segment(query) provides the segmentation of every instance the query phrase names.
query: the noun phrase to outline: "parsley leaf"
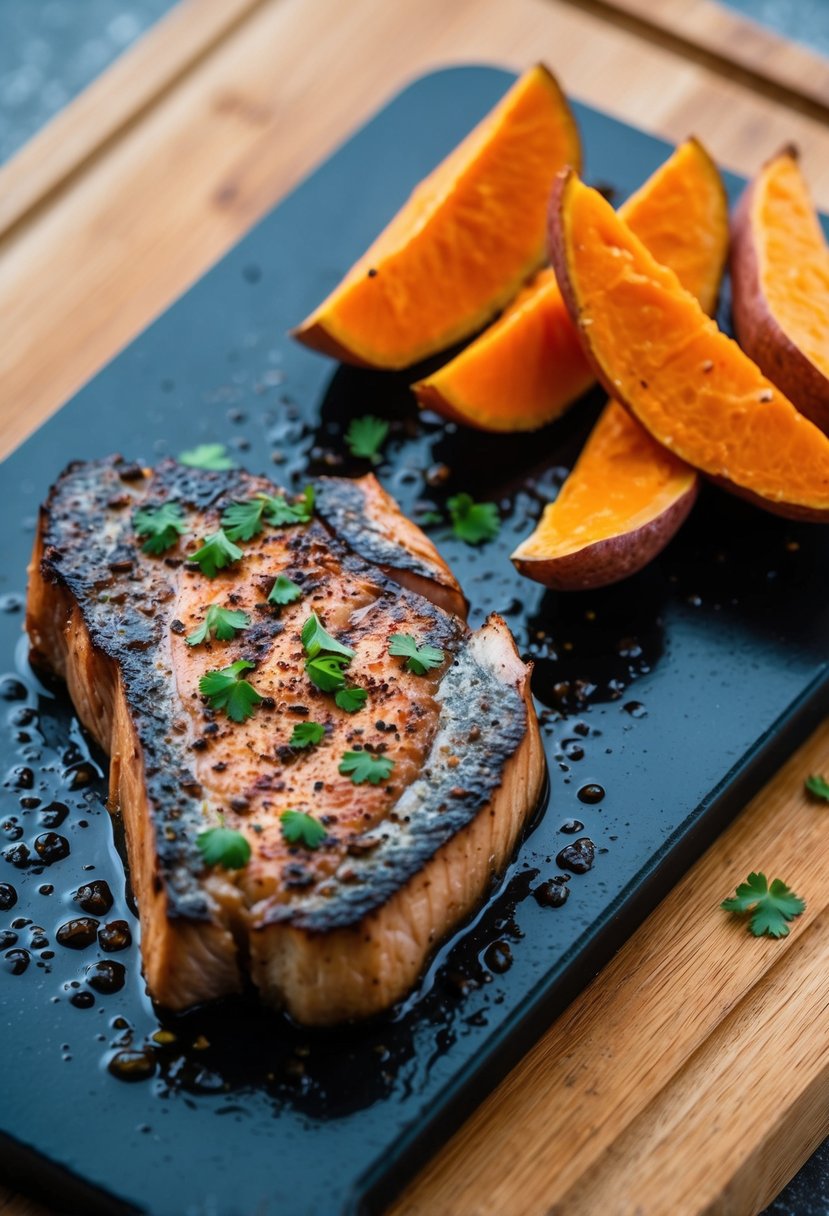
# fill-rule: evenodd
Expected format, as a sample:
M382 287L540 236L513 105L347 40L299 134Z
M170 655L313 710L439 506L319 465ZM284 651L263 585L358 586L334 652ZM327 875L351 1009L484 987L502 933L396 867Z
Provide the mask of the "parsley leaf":
M374 464L379 463L380 458L379 453L389 434L389 423L372 415L367 415L351 421L345 435L345 440L351 454L356 457L368 459Z
M215 577L219 570L240 560L244 555L243 550L234 544L227 536L221 527L218 531L204 538L202 547L192 554L188 555L188 560L199 564L202 572L205 576L211 579Z
M220 815L220 826L207 829L197 835L196 842L201 852L204 863L208 866L220 866L226 869L240 869L247 865L251 855L250 845L243 834L235 830L225 827L223 817Z
M227 470L237 467L234 463L226 454L226 446L219 443L205 443L180 453L177 459L179 463L191 467L208 470Z
M342 688L336 692L335 701L338 707L349 713L354 713L363 708L366 703L368 694L365 689L354 687Z
M307 661L305 667L306 673L313 684L323 692L330 692L339 690L344 688L345 682L344 670L350 660L338 655L320 655Z
M282 606L292 603L299 599L302 594L302 588L284 574L279 573L268 596L268 602L274 604Z
M221 519L222 526L228 538L232 541L249 541L263 529L262 517L265 509L265 501L261 498L240 502L233 502L223 511Z
M250 626L250 618L246 613L240 610L226 609L217 604L212 604L208 607L203 623L185 639L190 646L198 645L206 641L211 632L217 641L228 641L233 639L237 632Z
M388 652L391 656L405 657L407 661L404 665L407 670L419 676L425 675L429 671L441 665L445 659L445 651L426 644L419 646L416 640L412 635L404 634L395 634L391 636Z
M377 756L365 751L346 751L342 757L338 771L344 775L350 775L352 782L356 784L369 783L376 785L389 776L394 766L394 761L384 756Z
M295 724L289 743L292 748L300 749L319 744L325 736L325 728L319 723L310 721Z
M825 801L829 801L829 783L823 776L817 775L811 775L805 782L805 787L807 791L815 797Z
M724 900L720 906L724 910L741 914L751 913L750 930L754 936L766 935L778 938L788 935L789 930L787 922L802 913L806 906L805 901L796 896L782 880L776 878L769 886L766 876L762 873L751 872L746 881L738 886L734 897Z
M323 842L327 834L325 827L309 813L289 809L283 812L280 816L282 836L287 842L293 844L300 844L309 849L314 850Z
M344 656L349 662L356 655L354 650L340 643L325 630L320 619L316 613L312 613L302 627L301 636L302 644L309 659L313 659L321 653Z
M136 533L141 537L147 538L142 546L142 552L154 555L159 555L176 544L180 536L185 534L188 528L183 516L182 509L178 502L171 501L164 503L157 507L148 507L137 510L133 518L133 523Z
M468 493L460 493L448 499L447 504L454 533L460 539L469 544L476 544L493 539L498 535L500 528L500 517L497 505L491 502L476 503Z
M299 501L295 503L290 503L282 496L276 498L264 495L256 496L262 498L265 504L264 511L268 522L274 526L282 526L296 523L307 524L312 517L315 503L315 493L313 485L307 485Z
M199 679L199 691L209 702L214 710L224 710L234 722L243 722L252 715L256 706L264 699L247 680L240 678L241 672L252 668L253 664L244 660L240 660L223 669L207 673Z

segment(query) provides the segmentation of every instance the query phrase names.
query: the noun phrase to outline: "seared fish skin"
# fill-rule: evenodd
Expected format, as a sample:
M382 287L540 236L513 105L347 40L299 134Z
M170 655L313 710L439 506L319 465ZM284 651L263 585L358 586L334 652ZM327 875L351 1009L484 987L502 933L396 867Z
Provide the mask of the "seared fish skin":
M150 992L159 1003L176 1010L240 990L250 975L264 999L307 1024L325 1025L378 1012L406 995L436 944L476 907L507 862L540 795L545 765L525 667L504 622L493 616L474 634L464 625L465 599L435 548L371 476L355 481L321 477L315 484L317 506L310 523L267 528L241 546L245 556L210 579L187 558L218 525L228 504L278 489L241 471L208 472L165 461L150 473L115 457L68 466L43 506L30 572L27 620L33 663L63 677L83 724L111 757L110 794L123 813L132 882L141 918L143 967ZM347 679L369 693L365 707L349 715L309 681L299 631L314 611L331 634L355 651ZM255 664L245 675L264 699L245 722L235 722L207 705L198 688L199 677L243 659ZM132 520L136 509L177 501L188 531L160 557L144 554ZM219 816L248 839L252 858L238 871L206 866L195 838ZM246 613L250 624L229 641L185 642L214 602ZM387 651L396 632L443 650L445 662L425 675L415 675ZM338 770L344 752L365 750L394 761L392 772L379 784L355 784ZM327 838L314 850L285 841L280 816L287 809L309 812L325 826ZM326 728L322 743L299 752L288 743L296 723L314 721ZM266 598L280 572L302 588L298 601L276 609Z

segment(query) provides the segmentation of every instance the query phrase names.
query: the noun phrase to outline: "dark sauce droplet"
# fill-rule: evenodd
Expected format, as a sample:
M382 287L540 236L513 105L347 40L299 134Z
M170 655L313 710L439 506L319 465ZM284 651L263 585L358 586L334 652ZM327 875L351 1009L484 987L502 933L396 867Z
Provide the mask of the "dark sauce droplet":
M646 715L646 708L640 701L629 701L624 704L623 709L631 716L635 718L640 718Z
M592 868L595 858L595 845L589 838L585 837L577 840L560 851L556 859L557 865L579 875L585 873Z
M2 930L0 933L0 950L5 950L17 944L18 939L17 934L10 930Z
M29 951L19 948L9 950L5 955L4 959L6 970L16 976L23 974L29 966L30 960Z
M98 932L98 939L100 947L107 952L116 952L128 948L132 942L131 932L128 923L123 920L115 920L104 925Z
M86 973L86 981L94 990L103 995L111 995L119 991L123 988L126 978L126 970L122 964L108 960L102 960L90 966Z
M504 973L511 967L513 959L511 950L507 942L498 940L489 945L484 954L484 962L489 969L498 974Z
M566 819L560 826L559 831L566 834L576 834L579 832L584 830L584 823L577 819Z
M596 783L589 783L578 790L577 795L578 799L583 803L590 805L595 805L602 801L606 795L605 789L600 785Z
M88 947L96 941L99 922L90 916L69 920L59 927L56 934L56 939L59 944L68 948L80 950Z
M18 896L15 889L10 883L0 883L0 911L7 911L16 905Z
M38 835L34 842L34 848L41 860L48 866L67 857L70 852L70 846L66 838L52 831Z
M69 999L69 1003L75 1007L81 1009L85 1009L92 1008L95 1004L95 996L90 992L82 990L72 994Z
M63 822L69 814L69 808L65 804L58 802L52 802L41 810L39 816L40 821L44 827L51 829L55 829L61 826Z
M563 876L546 881L533 890L533 895L540 907L560 907L565 903L569 895L569 889Z
M25 700L28 694L27 689L24 683L15 677L9 676L5 676L0 681L0 699L11 702L12 701Z
M133 1050L121 1050L110 1060L107 1066L110 1073L119 1080L130 1082L149 1080L155 1074L155 1060L153 1054L149 1051Z
M104 915L110 911L114 902L110 887L105 880L95 880L80 887L74 894L72 898L85 912L98 916Z

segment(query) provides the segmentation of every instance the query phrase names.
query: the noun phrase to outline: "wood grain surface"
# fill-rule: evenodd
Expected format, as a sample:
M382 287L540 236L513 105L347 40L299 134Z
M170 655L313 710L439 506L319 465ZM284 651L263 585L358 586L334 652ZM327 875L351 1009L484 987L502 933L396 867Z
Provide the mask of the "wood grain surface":
M766 32L765 64L749 60L732 15L724 42L718 6L696 0L694 22L664 38L640 0L599 3L594 0L395 0L187 0L0 171L0 452L8 452L210 265L268 208L404 83L432 66L481 60L518 68L544 58L572 95L671 140L696 132L724 166L748 173L785 141L799 142L817 201L829 208L829 130L819 115L827 99L825 74L797 88L804 61ZM829 766L829 725L802 748L586 990L393 1207L396 1216L702 1215L750 1216L767 1203L829 1131L829 890L822 860L829 813L801 793L805 774ZM783 942L753 939L717 906L754 867L783 876L809 901L807 911ZM37 1216L44 1208L0 1188L2 1216ZM776 72L767 45L775 46L786 72Z

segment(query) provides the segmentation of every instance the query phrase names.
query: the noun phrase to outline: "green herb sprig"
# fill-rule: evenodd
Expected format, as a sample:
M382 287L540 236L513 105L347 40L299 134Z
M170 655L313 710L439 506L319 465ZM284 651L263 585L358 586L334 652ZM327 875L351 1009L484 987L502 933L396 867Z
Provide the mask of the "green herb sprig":
M188 555L188 560L197 563L206 577L211 579L215 577L219 571L241 560L244 555L243 551L227 537L222 528L205 538L202 547L192 554Z
M408 634L395 634L391 636L388 651L391 656L406 658L404 666L407 670L421 677L441 665L445 659L445 654L443 650L426 644L419 645L414 637Z
M720 906L724 910L740 914L750 913L749 929L754 936L766 935L777 938L786 936L789 932L788 921L802 914L806 906L805 901L793 893L783 880L775 879L769 884L764 873L753 872L737 888L735 896L724 900Z
M343 756L337 770L343 775L349 775L354 784L368 783L376 785L388 778L395 765L395 761L388 757L375 755L366 751L346 751Z
M326 828L310 813L289 809L280 814L281 829L283 837L289 844L299 844L310 850L316 850L327 836Z
M196 842L206 866L217 866L230 870L243 869L248 863L251 856L251 847L243 834L224 825L224 817L219 815L220 825L201 831L196 838Z
M191 646L196 646L206 641L211 634L219 641L231 641L237 633L249 627L250 623L250 618L244 611L225 608L215 602L208 607L203 623L186 638L187 644Z
M352 456L370 460L373 465L380 462L380 452L388 436L390 427L388 422L373 415L367 415L351 420L345 435L345 441Z
M264 699L246 679L241 678L242 672L253 668L254 664L244 660L240 660L223 669L207 673L199 679L199 691L214 710L223 710L231 720L240 723L251 717L256 708Z
M179 502L170 501L161 504L157 507L145 507L136 511L133 518L133 525L138 536L146 538L142 546L142 552L153 555L160 555L174 546L182 535L186 534L188 527Z

